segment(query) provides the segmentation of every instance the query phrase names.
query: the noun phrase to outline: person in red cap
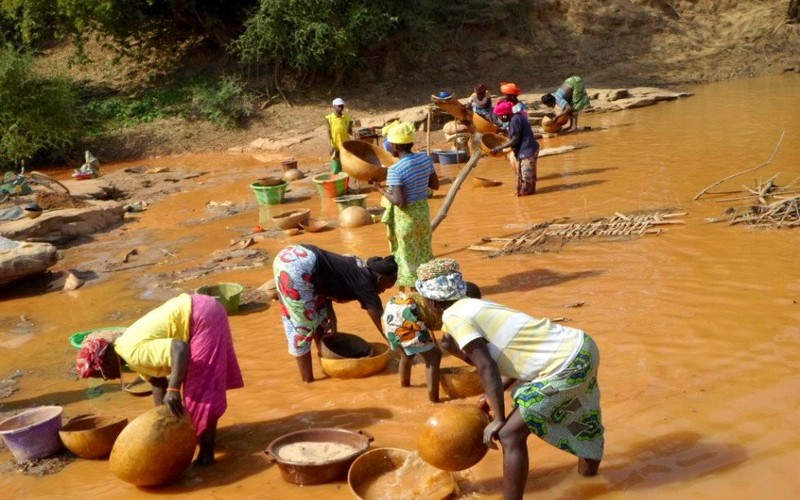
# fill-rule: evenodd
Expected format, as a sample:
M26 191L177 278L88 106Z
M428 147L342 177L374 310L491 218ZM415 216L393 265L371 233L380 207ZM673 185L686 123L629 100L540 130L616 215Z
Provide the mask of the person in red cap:
M527 196L535 193L537 174L537 163L539 151L539 147L527 117L527 111L518 104L514 105L506 100L495 105L494 112L504 123L508 122L508 141L503 144L492 149L492 153L496 154L507 148L512 147L512 151L507 155L518 179L515 195L520 196Z

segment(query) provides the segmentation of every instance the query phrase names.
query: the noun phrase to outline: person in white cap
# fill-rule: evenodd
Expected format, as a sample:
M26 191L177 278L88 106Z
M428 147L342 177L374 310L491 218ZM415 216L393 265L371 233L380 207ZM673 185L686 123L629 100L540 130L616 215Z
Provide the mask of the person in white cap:
M325 116L331 159L331 167L332 173L337 173L341 172L340 149L342 143L350 138L353 134L353 118L348 114L344 113L345 103L342 98L338 97L332 101L333 112Z

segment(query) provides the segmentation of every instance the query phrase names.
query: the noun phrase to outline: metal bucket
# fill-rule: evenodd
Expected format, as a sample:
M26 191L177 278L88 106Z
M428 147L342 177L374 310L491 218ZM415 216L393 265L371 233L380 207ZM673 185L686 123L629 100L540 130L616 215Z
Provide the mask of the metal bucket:
M350 467L354 460L368 449L374 438L365 432L334 428L319 428L292 432L284 435L272 441L265 452L268 461L277 463L283 479L290 483L302 485L310 485L327 483L345 478ZM301 442L336 443L347 445L356 449L353 453L345 457L323 462L294 462L280 457L280 448L288 445Z

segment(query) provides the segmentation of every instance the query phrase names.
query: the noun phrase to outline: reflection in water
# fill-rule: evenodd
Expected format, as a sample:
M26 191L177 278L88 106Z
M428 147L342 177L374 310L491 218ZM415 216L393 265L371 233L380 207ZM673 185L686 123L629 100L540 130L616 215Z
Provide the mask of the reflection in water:
M606 456L597 478L582 478L575 472L576 459L531 437L529 447L531 468L525 496L547 498L621 498L742 497L796 498L800 490L793 473L800 458L800 438L793 417L800 400L795 377L800 366L800 276L795 230L768 231L705 223L731 205L715 202L715 195L692 201L698 191L723 177L766 162L783 130L787 138L770 166L719 186L719 191L734 190L780 173L775 182L782 186L800 175L800 113L786 103L800 100L800 77L792 75L697 86L693 97L646 108L586 117L580 122L599 129L585 134L541 140L543 148L582 142L590 146L571 153L540 158L538 194L523 198L513 197L514 177L504 159L482 159L474 174L502 181L501 187L479 189L466 182L446 218L434 234L434 253L458 259L467 278L482 285L484 296L539 317L568 317L568 326L586 329L597 341L603 356L600 372L607 437ZM258 223L258 210L248 185L254 179L279 172L280 156L268 166L250 157L234 154L178 157L142 161L149 166L178 166L200 171L212 164L222 169L195 180L194 189L174 194L89 245L67 249L57 269L82 268L90 261L113 262L118 253L136 248L146 263L133 262L129 271L98 271L98 278L74 292L4 294L0 309L0 377L22 370L16 393L0 401L0 412L41 404L63 404L66 417L89 412L135 417L151 406L150 398L135 398L110 386L94 399L85 395L89 386L70 371L75 352L67 340L72 332L125 323L151 309L158 300L208 283L234 281L253 289L271 278L270 266L228 270L189 281L169 282L183 269L200 266ZM273 438L295 430L324 426L364 430L375 437L373 445L414 450L420 428L436 407L427 402L423 371L414 371L411 388L398 387L395 361L384 374L358 380L323 379L308 385L299 382L294 361L287 353L277 306L230 317L246 387L229 393L229 408L219 425L217 466L191 470L177 483L158 492L198 497L352 498L345 482L301 488L283 481L277 468L265 462L261 453ZM513 225L562 220L578 221L661 207L676 207L688 214L683 225L671 225L660 234L629 241L569 244L555 252L488 258L467 248L485 237L509 237L517 232ZM94 497L135 497L149 495L112 477L104 462L77 460L56 475L38 478L9 473L0 474L4 497L60 498L66 490ZM364 257L388 252L384 225L268 239L252 245L272 256L286 244L305 242ZM494 450L468 472L463 494L471 498L497 498L501 491L502 453ZM334 220L338 211L331 199L320 199L309 178L293 183L281 209L311 208L313 217ZM340 328L378 342L378 334L356 304L337 305ZM205 205L210 201L246 204L247 209L229 216L214 215ZM321 168L322 158L298 158L301 168ZM456 178L458 166L440 166L441 177ZM32 332L14 330L23 317L36 326ZM745 117L770 116L766 122L744 126ZM377 194L370 193L367 206L378 205ZM446 367L460 364L455 358L444 357ZM431 201L436 214L444 198Z

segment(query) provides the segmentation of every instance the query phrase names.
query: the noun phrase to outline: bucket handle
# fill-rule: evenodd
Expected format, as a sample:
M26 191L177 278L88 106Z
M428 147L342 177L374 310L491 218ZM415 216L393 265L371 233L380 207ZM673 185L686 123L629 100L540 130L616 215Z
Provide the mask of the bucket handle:
M264 457L263 457L268 463L272 464L277 463L278 460L276 456L272 454L273 453L269 450L264 450L263 453Z
M363 430L358 430L357 433L367 438L368 442L373 442L375 438L370 434L367 432Z

